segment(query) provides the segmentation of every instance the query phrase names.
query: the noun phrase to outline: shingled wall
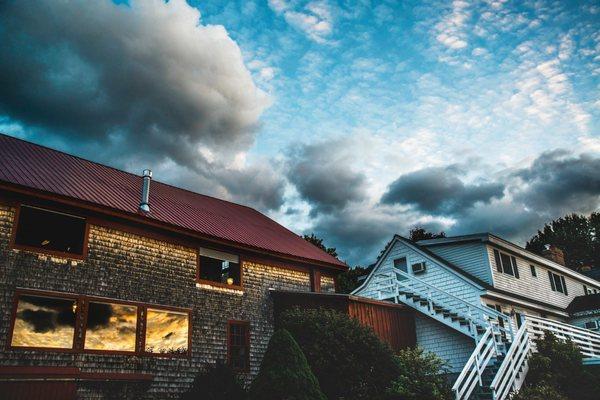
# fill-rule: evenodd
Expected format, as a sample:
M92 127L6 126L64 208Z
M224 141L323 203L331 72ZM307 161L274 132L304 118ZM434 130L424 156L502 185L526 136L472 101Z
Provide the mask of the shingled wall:
M90 225L88 257L75 263L69 260L10 249L10 238L15 212L15 208L0 204L0 366L35 366L78 367L82 372L145 373L155 375L152 382L141 384L124 383L78 382L78 397L84 399L109 399L108 393L117 393L117 398L176 398L190 386L195 375L205 363L227 358L227 320L250 320L250 371L245 377L247 382L257 373L261 359L273 330L272 305L269 289L310 291L309 273L249 262L243 262L244 290L233 290L196 284L196 249L177 245L99 226ZM7 340L15 288L37 289L104 297L192 309L192 358L171 358L113 355L59 353L50 351L7 350Z

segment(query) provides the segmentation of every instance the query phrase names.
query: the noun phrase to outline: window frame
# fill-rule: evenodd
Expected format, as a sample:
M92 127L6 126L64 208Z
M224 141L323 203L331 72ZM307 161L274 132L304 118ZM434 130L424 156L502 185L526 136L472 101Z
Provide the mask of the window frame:
M537 270L536 266L532 264L530 264L530 268L531 276L535 278L537 278L538 277Z
M512 276L513 278L520 279L520 275L517 262L516 257L508 253L502 252L497 249L493 249L494 259L496 266L496 271L505 275ZM507 272L508 268L504 266L504 262L502 259L503 256L508 258L509 267L511 272Z
M238 254L230 253L230 252L213 249L206 247L202 247L208 250L212 250L237 256L239 261L240 277L240 284L238 285L233 284L229 285L225 283L208 280L200 278L201 265L201 261L200 246L196 250L196 283L213 286L215 287L226 288L236 290L243 290L244 286L244 282L243 265L244 261L243 257Z
M123 300L103 297L33 289L20 289L15 290L7 340L6 350L33 350L47 352L60 352L84 354L101 354L158 357L190 358L192 353L192 309L188 308L158 305L157 304ZM43 347L12 346L12 340L18 304L18 299L23 295L75 300L77 302L76 321L72 348L68 349ZM87 330L88 311L90 302L108 303L112 304L137 306L136 331L136 343L134 351L91 349L85 349L85 338ZM188 342L187 353L151 353L145 351L146 324L147 308L162 311L171 311L188 314Z
M244 320L236 320L232 319L227 321L227 334L226 338L227 342L227 363L235 372L246 373L250 372L250 349L251 351L250 330L251 326L250 321ZM231 326L234 325L242 325L246 327L246 332L245 343L247 350L247 360L245 368L233 368L231 365Z
M567 296L568 296L568 291L565 278L563 275L557 274L549 270L548 269L548 274L550 282L551 290L555 292L561 293ZM558 280L562 289L563 290L558 290L558 288L556 280Z
M65 212L54 207L41 206L30 204L20 203L16 205L16 210L14 215L13 224L9 245L11 249L22 250L62 258L78 260L82 260L87 259L88 251L89 232L90 226L88 218L79 216L68 212ZM74 218L83 219L85 224L82 248L82 253L74 253L45 249L41 247L19 244L16 241L17 232L19 224L19 220L22 207L28 207L52 213L62 214Z

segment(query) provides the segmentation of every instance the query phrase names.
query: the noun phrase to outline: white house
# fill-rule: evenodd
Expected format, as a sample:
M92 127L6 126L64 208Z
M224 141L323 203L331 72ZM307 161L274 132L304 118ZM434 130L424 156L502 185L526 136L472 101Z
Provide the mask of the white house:
M427 350L435 353L448 362L451 371L456 377L454 388L457 399L480 398L505 399L511 391L518 390L523 383L527 372L527 357L535 350L533 340L549 329L562 338L571 338L580 348L587 362L600 361L600 333L577 326L569 312L569 305L578 297L600 292L600 282L567 268L559 263L561 254L553 248L550 252L558 262L542 257L492 234L485 233L413 242L396 235L382 253L369 276L353 294L366 297L406 304L416 310L416 328L417 344Z

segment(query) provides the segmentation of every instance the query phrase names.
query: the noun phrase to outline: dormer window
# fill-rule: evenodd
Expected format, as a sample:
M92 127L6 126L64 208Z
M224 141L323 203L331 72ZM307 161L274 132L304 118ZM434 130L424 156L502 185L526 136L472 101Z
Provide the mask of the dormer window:
M198 280L202 283L215 284L222 286L240 287L242 284L241 264L240 266L239 256L232 254L205 248L199 248Z
M82 257L84 253L86 232L86 220L83 218L64 213L31 206L21 205L19 209L14 238L14 244L15 248L19 248L52 254L59 256L76 256Z
M494 257L497 271L506 274L519 278L519 272L517 264L516 258L507 254L494 249Z

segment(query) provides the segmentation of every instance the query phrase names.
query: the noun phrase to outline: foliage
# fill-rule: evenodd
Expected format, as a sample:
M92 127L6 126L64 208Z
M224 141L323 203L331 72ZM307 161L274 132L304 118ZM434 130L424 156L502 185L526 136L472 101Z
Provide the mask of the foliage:
M570 341L563 341L558 339L550 332L545 332L544 338L536 340L537 352L529 359L529 371L527 375L527 389L535 393L534 388L545 386L552 388L560 395L572 400L591 400L596 398L596 394L600 391L600 380L585 369L582 363L582 355L577 347Z
M338 258L338 252L337 254L336 248L330 247L326 247L323 242L323 239L322 239L318 237L313 233L309 234L311 235L304 235L303 238L317 247L323 250L334 257Z
M446 236L444 231L437 233L429 232L424 228L420 226L416 226L410 230L409 237L410 240L415 242L417 241L430 239L445 238Z
M191 389L181 398L184 400L242 400L246 399L246 393L240 380L227 364L219 360L216 364L207 364L203 370L195 379Z
M531 387L527 387L521 390L515 395L510 400L569 400L558 392L552 386L546 385L540 385L542 386Z
M254 400L326 400L319 387L319 383L312 372L302 351L289 332L284 329L280 329L273 334L262 362L260 371L252 384L249 397Z
M341 293L350 293L358 287L361 283L358 279L369 274L373 268L373 266L366 267L356 266L354 268L350 268L337 276L336 282L337 286L336 288L336 292Z
M290 331L302 349L328 400L347 399L359 400L364 399L379 399L384 397L386 389L390 386L391 381L399 375L399 366L394 358L392 350L378 338L370 328L363 326L357 321L344 314L335 311L322 309L314 310L295 308L282 313L281 325Z
M434 354L425 352L420 348L400 350L396 358L397 364L400 371L398 377L394 379L390 388L388 389L386 399L391 400L449 400L453 398L453 395L449 381L444 375L447 370L447 366L445 362Z
M600 267L600 213L596 212L587 217L584 215L572 214L555 220L545 225L541 231L539 230L526 244L525 248L538 254L542 254L545 244L553 245L561 249L564 253L566 266L572 269L578 269L584 266L593 266Z

